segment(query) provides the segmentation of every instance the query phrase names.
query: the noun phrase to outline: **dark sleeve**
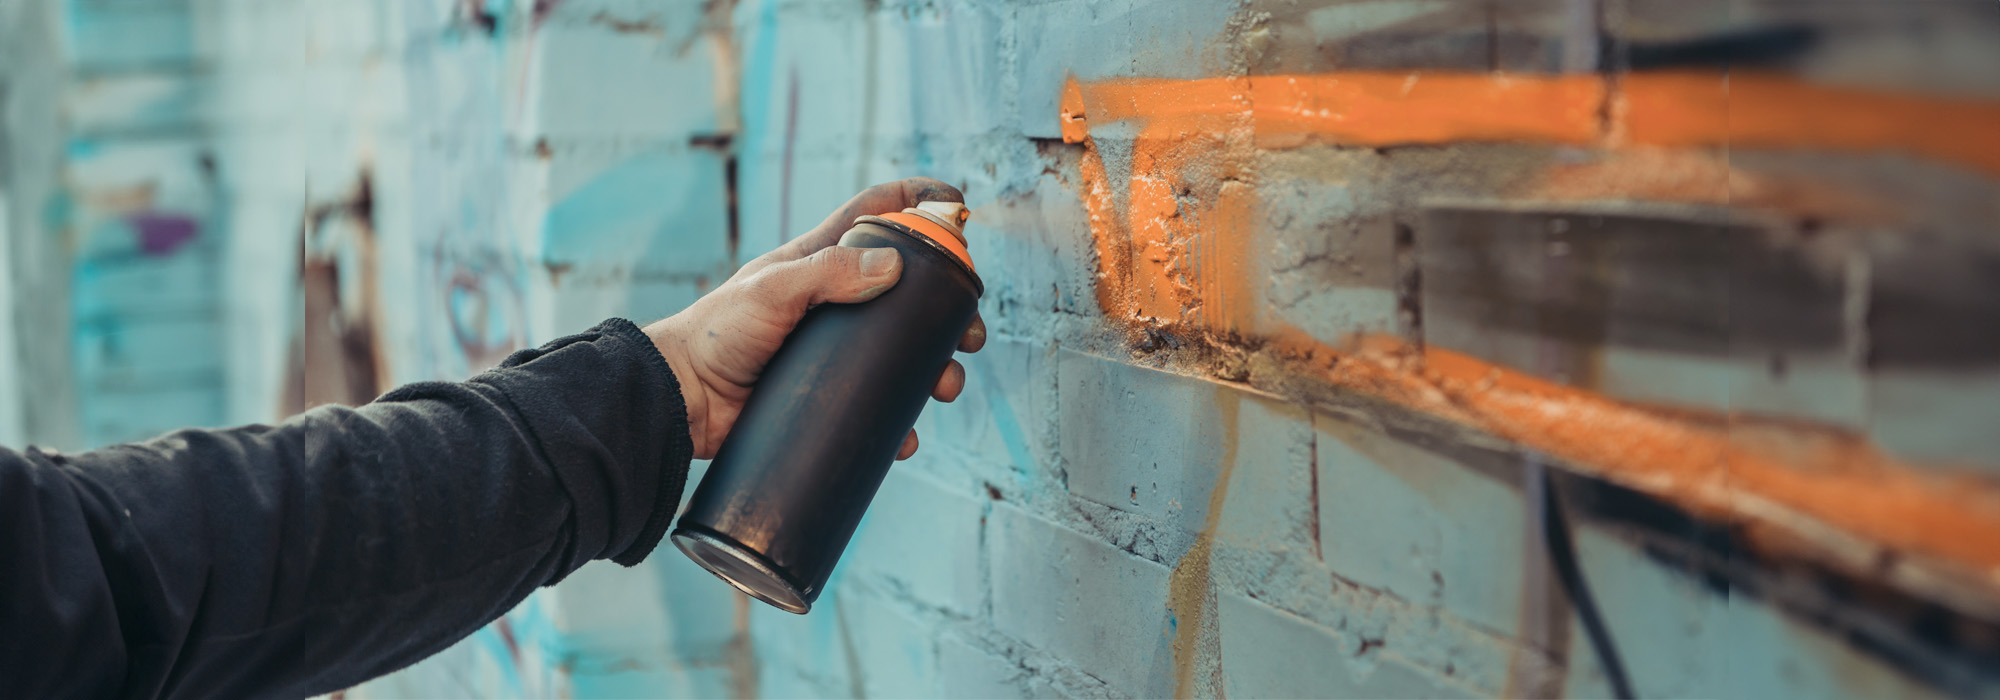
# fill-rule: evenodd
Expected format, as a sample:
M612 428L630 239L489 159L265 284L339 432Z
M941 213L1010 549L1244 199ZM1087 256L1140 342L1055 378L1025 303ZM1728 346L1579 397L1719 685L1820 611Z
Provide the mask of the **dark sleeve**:
M0 450L0 698L109 697L299 697L336 690L397 669L437 652L498 617L539 586L553 584L593 558L635 565L658 544L678 505L692 449L679 385L651 342L631 323L615 318L587 332L514 354L498 368L464 383L427 382L405 386L361 408L321 407L275 427L180 431L146 442L69 455Z

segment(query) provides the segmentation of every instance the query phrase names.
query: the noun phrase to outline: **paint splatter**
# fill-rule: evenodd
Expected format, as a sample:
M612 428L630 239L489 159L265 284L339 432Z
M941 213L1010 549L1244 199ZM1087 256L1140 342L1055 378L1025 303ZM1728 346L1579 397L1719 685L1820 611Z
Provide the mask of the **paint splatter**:
M146 211L127 216L126 220L135 235L141 253L148 257L166 257L199 238L200 224L190 216L154 211Z

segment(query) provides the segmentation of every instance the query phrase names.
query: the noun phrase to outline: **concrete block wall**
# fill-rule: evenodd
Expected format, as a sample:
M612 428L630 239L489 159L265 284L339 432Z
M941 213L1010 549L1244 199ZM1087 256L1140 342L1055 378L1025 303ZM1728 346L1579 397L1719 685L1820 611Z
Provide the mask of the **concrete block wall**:
M197 0L186 3L68 3L108 14L67 45L120 64L117 80L81 83L64 129L145 140L140 172L222 235L177 280L219 320L217 330L146 329L148 342L219 348L214 373L222 422L269 420L290 409L285 388L335 364L362 389L472 373L510 352L619 315L643 321L673 313L872 182L928 173L966 190L991 342L966 362L965 396L924 412L919 457L894 468L814 613L800 618L748 601L669 549L632 569L590 566L439 657L348 692L347 697L1488 697L1546 695L1761 697L1987 696L1997 691L2000 462L1992 457L2000 312L1993 286L2000 93L1990 71L2000 17L1991 5L1537 0L1531 2L1050 0L1038 1L371 0L334 4ZM363 356L314 356L321 307ZM77 343L78 372L126 371ZM169 300L180 288L164 278L131 281ZM163 124L194 124L193 136L154 137ZM120 39L144 28L185 39Z

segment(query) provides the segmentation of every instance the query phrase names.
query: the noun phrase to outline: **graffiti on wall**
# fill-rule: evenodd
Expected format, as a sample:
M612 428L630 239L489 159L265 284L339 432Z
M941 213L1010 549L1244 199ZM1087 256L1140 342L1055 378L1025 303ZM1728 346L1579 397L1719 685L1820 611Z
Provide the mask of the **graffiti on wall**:
M526 343L525 265L512 243L517 231L509 214L508 145L507 125L518 118L518 109L507 102L509 64L501 46L458 29L431 34L411 48L408 94L424 154L413 161L411 199L424 204L412 212L411 229L418 267L412 295L422 377L459 378L490 367ZM427 3L410 3L404 8L412 27L475 27L487 34L497 30L497 16L483 2L454 3L449 19L436 15L440 8ZM539 18L546 3L536 3Z
M1141 352L1159 347L1165 335L1215 375L1337 410L1355 411L1354 399L1411 413L1434 434L1468 430L1501 438L1617 489L1641 493L1697 520L1716 523L1749 552L1774 561L1805 561L1911 600L1951 600L1969 626L1995 608L1989 582L2000 573L2000 489L1977 476L1898 460L1841 426L1629 402L1593 390L1587 376L1570 376L1535 362L1512 366L1425 341L1420 268L1447 260L1454 225L1491 226L1505 211L1466 224L1452 218L1466 212L1417 203L1398 215L1390 255L1348 262L1402 270L1397 330L1321 338L1262 311L1266 272L1257 265L1265 219L1257 166L1263 153L1316 145L1381 149L1478 143L1525 144L1593 149L1597 157L1545 163L1516 174L1490 201L1662 201L1771 210L1787 216L1879 221L1896 213L1868 194L1800 177L1780 178L1732 169L1728 153L1764 150L1906 155L1990 175L2000 174L2000 141L1980 136L2000 119L2000 102L1823 86L1773 74L1634 73L1543 76L1427 71L1366 71L1310 75L1257 75L1186 80L1124 79L1067 82L1060 104L1063 141L1082 146L1075 187L1088 213L1095 256L1097 304ZM1576 253L1619 226L1648 226L1644 216L1551 217L1558 235L1572 219L1603 229L1548 237L1552 258ZM1540 266L1543 285L1610 287L1613 278L1647 271L1581 272L1553 263ZM1186 677L1202 639L1186 624L1175 648L1182 690L1213 690ZM1190 567L1201 568L1213 523L1176 570L1177 589ZM1575 264L1635 267L1640 259L1600 255ZM1708 258L1722 271L1755 256L1738 246L1737 257ZM1681 253L1702 247L1699 227L1687 225ZM1176 594L1172 608L1201 610L1199 594ZM1115 135L1111 148L1098 143L1106 128ZM1755 239L1755 229L1727 233Z

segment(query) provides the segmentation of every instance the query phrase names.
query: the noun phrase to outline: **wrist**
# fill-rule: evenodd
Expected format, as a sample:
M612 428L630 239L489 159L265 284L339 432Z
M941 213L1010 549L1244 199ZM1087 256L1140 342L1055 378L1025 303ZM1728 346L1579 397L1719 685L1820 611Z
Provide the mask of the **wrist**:
M648 325L643 329L672 372L681 393L690 439L696 457L712 453L706 443L704 429L707 417L707 395L692 364L685 333L681 332L671 317Z

